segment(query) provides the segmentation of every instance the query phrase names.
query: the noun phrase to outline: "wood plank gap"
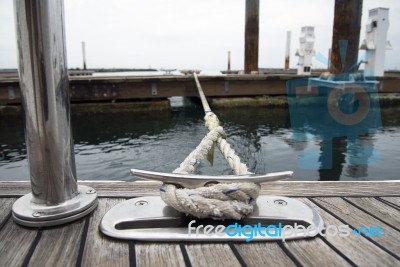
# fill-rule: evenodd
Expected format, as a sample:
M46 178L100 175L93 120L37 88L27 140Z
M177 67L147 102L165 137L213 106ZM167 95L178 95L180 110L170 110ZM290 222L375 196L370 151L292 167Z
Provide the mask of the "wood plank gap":
M354 203L350 200L347 199L343 197L341 197L342 199L350 204L364 212L370 216L376 219L385 224L386 224L399 232L400 232L400 229L396 227L390 223L389 223L377 216L366 210L355 203Z
M184 262L187 267L192 267L192 265L187 251L185 245L181 242L180 241L179 245L183 256Z
M0 232L4 226L11 217L12 215L12 211L10 211L0 224Z
M394 203L393 203L381 198L382 197L377 197L374 199L378 199L377 200L382 202L383 203L395 209L400 211L400 206L399 206Z
M359 233L361 234L359 235L363 237L372 243L376 246L378 247L392 256L398 260L400 260L400 257L395 253L391 251L385 247L381 245L377 242L371 238L367 236L363 233ZM357 230L356 228L350 225L349 225L353 230ZM343 221L343 222L347 223L344 221ZM332 213L331 214L332 216Z
M141 242L136 242L135 249L136 252L137 266L169 266L173 267L178 266L185 266L185 264L181 250L178 243L174 242L173 243L159 242L149 242L139 241Z
M229 242L228 244L236 258L242 267L247 267L247 265L244 260L240 253L232 242Z
M129 257L129 242L111 238L105 235L100 231L99 226L103 217L111 208L125 200L123 198L119 199L99 198L99 202L98 206L90 215L89 227L84 250L82 263L82 267L91 266L130 266ZM137 243L135 243L135 249L137 249Z
M21 266L23 267L27 267L40 240L42 235L42 229L39 229L35 237L35 238L32 243L26 256L25 257L24 261Z
M193 266L205 267L212 266L220 266L222 261L224 266L231 266L240 267L241 265L237 258L235 256L232 250L227 242L219 243L212 242L208 243L199 242L195 243L193 242L185 243L186 249L188 253L190 259Z
M376 265L376 259L381 259L379 261L380 265L385 266L390 266L394 265L399 262L399 261L392 257L391 255L380 249L370 242L364 238L360 237L351 234L345 238L338 236L325 235L324 238L349 258L358 266L372 266ZM321 215L324 220L326 226L330 225L338 227L343 224L324 210L323 210L308 199L301 199L305 204L314 209Z
M78 255L75 267L81 267L82 265L83 255L86 242L88 231L89 226L90 216L88 216L85 218L85 222L83 230L81 239L80 244Z
M23 196L23 194L19 194L11 195L13 194L7 195L2 194L1 193L0 198L21 198L19 197Z
M334 251L345 260L352 266L359 266L356 264L350 259L339 250L332 244L323 236L320 236L321 240L325 243Z
M296 257L290 250L287 245L286 242L281 241L277 241L277 243L282 250L293 262L296 266L301 267L305 265L302 262L301 264L301 260Z
M136 256L135 243L134 241L130 241L128 242L129 254L129 266L131 267L135 267L137 266L136 261Z
M296 266L293 261L289 258L276 242L235 242L234 244L236 248L248 266L256 267L259 266L267 266L292 267Z
M341 218L322 205L320 204L312 198L309 199L309 200L322 209L340 221L344 224L349 226L352 230L358 230L353 226L349 224ZM364 234L365 233L360 233L360 237L361 236L365 238L376 246L378 247L392 256L398 260L400 260L400 257L395 253L389 250L385 247L381 245L374 240Z
M291 196L319 196L323 197L330 196L382 196L399 196L400 188L400 180L388 181L371 181L341 182L337 181L331 182L307 181L286 181L274 182L263 185L261 189L261 194ZM116 197L151 196L159 195L159 188L162 183L152 182L106 182L78 181L78 184L88 185L96 189L99 197L103 196ZM30 183L27 181L23 182L0 182L0 195L7 195L20 196L29 193L31 190Z

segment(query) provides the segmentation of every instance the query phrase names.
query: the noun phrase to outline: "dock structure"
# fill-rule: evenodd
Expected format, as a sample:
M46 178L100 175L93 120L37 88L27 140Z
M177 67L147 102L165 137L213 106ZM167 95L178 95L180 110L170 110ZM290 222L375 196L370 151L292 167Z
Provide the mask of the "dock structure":
M300 200L318 211L327 225L331 225L325 236L319 235L313 238L294 241L250 242L191 242L139 242L131 240L123 241L106 237L99 230L99 224L102 217L113 206L132 197L158 195L161 182L80 182L79 185L91 185L99 194L99 206L91 215L66 225L43 229L33 229L20 226L13 221L10 208L17 198L29 192L30 187L28 182L0 182L0 203L2 208L0 212L0 266L161 266L219 266L223 264L227 266L325 266L329 265L344 266L400 266L400 181L328 182L308 182L282 181L262 184L261 194L289 196ZM346 237L336 236L332 228L348 224L353 233ZM363 227L381 227L383 236L369 234L364 231L359 231Z
M74 76L70 77L69 87L71 101L76 103L93 102L108 102L166 98L174 96L194 97L198 97L196 86L191 76L175 76L162 75L158 76L118 76L108 77L86 76ZM277 74L249 75L229 75L199 76L199 80L203 86L205 95L209 97L262 96L287 96L286 82L291 79L305 78L294 74ZM21 96L18 78L8 79L0 80L0 106L21 104ZM388 73L383 77L375 77L382 84L379 92L382 94L396 94L400 92L399 83L400 77L400 73L396 72ZM313 74L317 75L321 74L315 71Z

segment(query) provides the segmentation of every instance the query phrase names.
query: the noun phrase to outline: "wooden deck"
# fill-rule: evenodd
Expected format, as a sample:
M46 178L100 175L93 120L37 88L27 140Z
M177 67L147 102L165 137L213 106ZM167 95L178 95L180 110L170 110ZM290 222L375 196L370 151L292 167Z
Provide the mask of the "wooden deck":
M353 228L379 226L383 229L384 237L375 237L351 235L347 237L329 236L318 236L311 239L281 242L219 243L153 243L115 240L104 236L99 231L99 224L102 217L109 209L118 203L132 197L158 194L160 183L142 182L138 183L110 182L84 182L80 184L89 184L99 192L99 206L91 215L68 225L43 229L31 229L19 226L13 222L11 215L12 204L20 196L30 192L29 182L0 182L0 266L175 266L340 266L400 266L400 181L387 181L385 182L277 182L262 185L262 194L279 195L294 197L317 209L327 225L337 225L346 224Z

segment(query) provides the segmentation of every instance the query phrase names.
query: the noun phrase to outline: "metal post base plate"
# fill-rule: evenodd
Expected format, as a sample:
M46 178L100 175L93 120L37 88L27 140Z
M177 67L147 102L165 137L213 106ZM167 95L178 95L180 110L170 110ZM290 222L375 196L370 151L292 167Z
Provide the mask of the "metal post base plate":
M324 222L320 215L313 209L298 200L279 196L259 196L253 214L240 221L218 221L190 218L168 206L157 196L136 198L125 201L115 206L105 214L100 225L100 230L106 235L116 238L149 241L203 241L207 242L218 241L249 241L250 235L252 241L261 241L295 239L311 237L315 236L323 230ZM293 230L283 227L291 226ZM226 231L219 225L224 225ZM300 225L299 230L294 225ZM264 226L263 230L258 226Z
M17 200L12 207L12 213L14 221L19 224L30 227L48 227L67 223L78 219L88 214L96 208L98 203L96 191L92 188L87 186L79 185L78 188L78 194L73 198L58 205L51 205L49 206L36 204L32 201L33 197L32 193L25 195Z

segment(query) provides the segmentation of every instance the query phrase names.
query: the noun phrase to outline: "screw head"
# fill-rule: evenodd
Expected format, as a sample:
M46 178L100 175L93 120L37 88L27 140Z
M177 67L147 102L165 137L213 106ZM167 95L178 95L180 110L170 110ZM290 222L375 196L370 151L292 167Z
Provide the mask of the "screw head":
M96 193L96 190L92 189L90 189L85 193L88 194L92 194Z
M278 200L274 200L274 204L275 204L279 206L286 206L287 204L287 202L286 201L281 199L276 199Z
M135 206L138 206L139 207L148 205L148 202L144 200L140 200L136 202L135 201Z
M31 215L34 217L40 217L42 215L41 212L35 212Z

